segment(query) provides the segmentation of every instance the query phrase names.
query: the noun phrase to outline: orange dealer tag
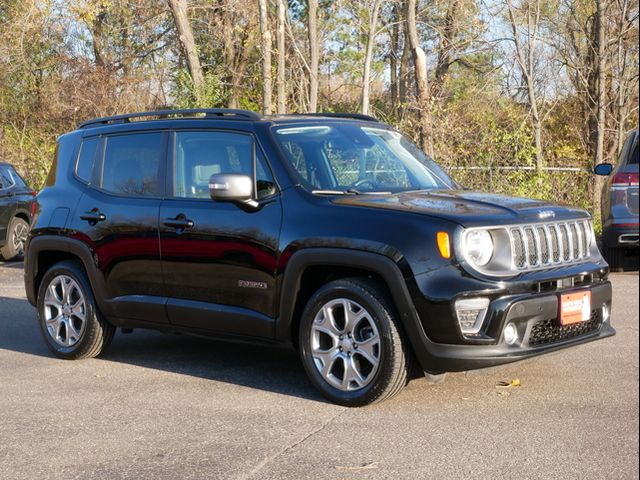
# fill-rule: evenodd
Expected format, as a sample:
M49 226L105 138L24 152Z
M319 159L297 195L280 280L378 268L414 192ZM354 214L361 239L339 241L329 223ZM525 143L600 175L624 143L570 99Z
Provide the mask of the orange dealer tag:
M587 290L566 294L560 294L560 312L559 317L561 325L569 325L582 322L587 321L591 318L591 291Z

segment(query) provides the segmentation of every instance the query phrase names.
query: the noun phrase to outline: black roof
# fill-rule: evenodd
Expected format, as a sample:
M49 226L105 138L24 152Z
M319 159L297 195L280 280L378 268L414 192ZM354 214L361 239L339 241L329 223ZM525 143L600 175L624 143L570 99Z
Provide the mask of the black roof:
M267 116L249 110L231 109L176 109L174 110L163 110L133 113L92 119L82 123L77 127L80 129L117 124L131 123L132 121L149 120L203 119L214 120L257 121L273 121L303 119L318 119L322 118L347 119L371 122L379 122L372 116L354 113L307 113Z

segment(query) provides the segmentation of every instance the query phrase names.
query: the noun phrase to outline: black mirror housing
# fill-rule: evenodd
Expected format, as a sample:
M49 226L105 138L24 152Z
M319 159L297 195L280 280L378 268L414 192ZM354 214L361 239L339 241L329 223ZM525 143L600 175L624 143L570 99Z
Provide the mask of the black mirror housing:
M611 174L613 170L613 165L610 163L601 163L597 165L596 165L594 169L594 173L597 175L603 176L607 176Z

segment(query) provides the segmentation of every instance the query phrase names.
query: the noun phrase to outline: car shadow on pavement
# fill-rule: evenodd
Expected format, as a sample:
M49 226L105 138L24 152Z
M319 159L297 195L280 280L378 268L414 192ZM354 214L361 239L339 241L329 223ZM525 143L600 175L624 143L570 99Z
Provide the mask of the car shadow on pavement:
M325 401L308 381L297 354L293 351L274 347L228 342L185 335L176 335L144 330L136 330L130 334L117 333L110 348L96 360L120 363L196 377L318 401ZM58 360L47 348L39 332L34 309L26 300L0 296L0 350L14 351Z
M1 256L0 259L0 266L4 269L11 269L18 270L22 271L24 267L24 264L22 260L16 261L6 261L1 259Z

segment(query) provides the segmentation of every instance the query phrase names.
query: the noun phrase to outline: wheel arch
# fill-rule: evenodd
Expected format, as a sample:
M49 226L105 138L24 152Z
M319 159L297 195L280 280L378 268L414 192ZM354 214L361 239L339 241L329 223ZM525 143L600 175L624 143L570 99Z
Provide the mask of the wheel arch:
M64 260L72 260L79 261L83 267L89 279L95 298L101 309L105 306L101 299L105 298L104 282L100 280L101 276L94 262L92 254L88 246L79 240L63 237L59 237L48 235L43 235L30 238L25 257L25 287L28 301L35 306L37 301L37 293L42 279L47 270L57 263Z
M19 218L23 220L28 224L31 225L31 219L29 213L24 210L17 210L14 214L14 218Z
M300 315L308 299L322 285L332 280L357 276L367 276L380 283L389 293L394 306L413 346L416 330L422 328L418 321L418 316L412 301L400 267L394 260L382 254L356 250L333 248L307 248L299 251L292 255L284 271L280 294L280 313L276 327L276 339L282 342L291 343L295 346L297 342L297 335Z

